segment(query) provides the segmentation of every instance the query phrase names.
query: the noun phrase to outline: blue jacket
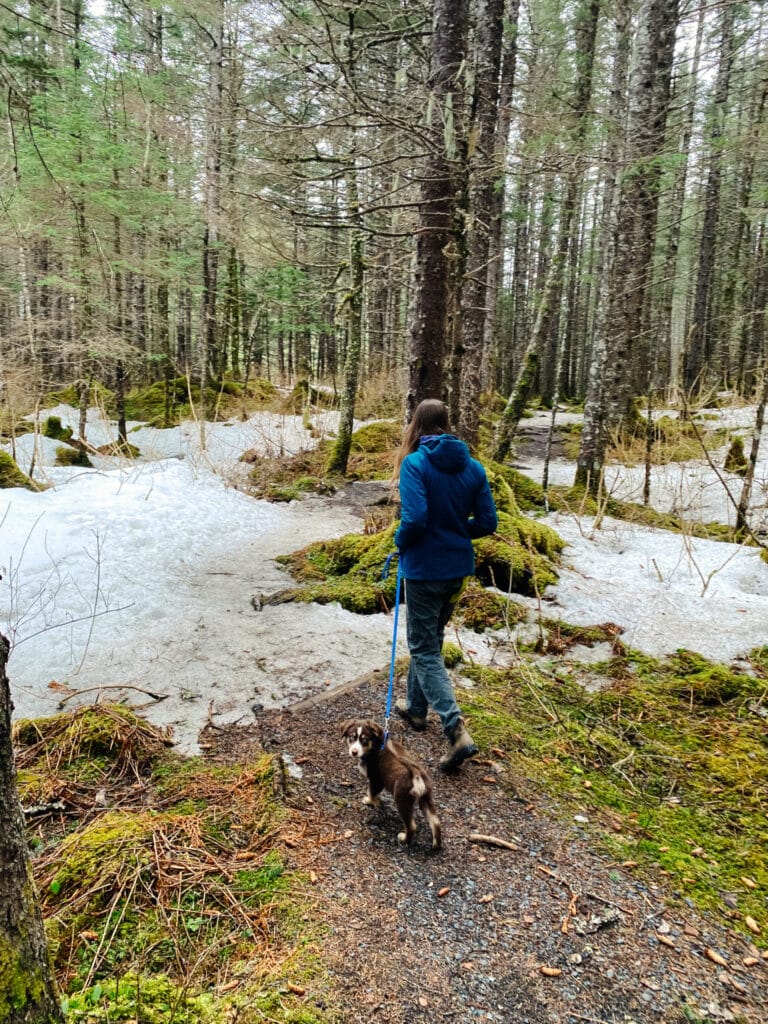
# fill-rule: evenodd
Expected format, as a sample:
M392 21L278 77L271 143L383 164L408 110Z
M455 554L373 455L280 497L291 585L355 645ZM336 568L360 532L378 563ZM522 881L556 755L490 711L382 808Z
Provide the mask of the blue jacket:
M403 460L400 470L401 523L393 539L399 550L403 577L415 580L445 580L471 575L474 571L473 539L493 533L497 526L497 514L484 468L472 457L466 444L454 436L447 434L422 438L418 449Z

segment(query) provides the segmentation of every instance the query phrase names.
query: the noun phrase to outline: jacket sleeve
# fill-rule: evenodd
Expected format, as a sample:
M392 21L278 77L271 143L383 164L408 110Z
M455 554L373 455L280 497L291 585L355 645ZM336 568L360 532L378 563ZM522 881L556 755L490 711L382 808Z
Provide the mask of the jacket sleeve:
M398 549L403 550L419 540L424 535L427 524L427 496L423 478L418 464L420 460L409 456L401 463L399 484L401 504L401 521L394 538L394 543Z
M471 538L476 539L494 533L498 522L496 508L485 471L480 467L482 474L482 484L475 504L474 513L468 521L468 530Z

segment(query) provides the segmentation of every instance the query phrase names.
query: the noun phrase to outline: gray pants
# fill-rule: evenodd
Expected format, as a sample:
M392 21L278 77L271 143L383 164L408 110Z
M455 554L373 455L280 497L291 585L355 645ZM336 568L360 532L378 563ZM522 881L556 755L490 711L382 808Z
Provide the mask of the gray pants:
M455 697L453 687L442 658L442 649L445 627L453 612L464 585L464 577L435 581L405 580L405 595L407 610L407 638L410 655L410 663L407 684L407 700L409 711L416 717L426 717L429 705L440 717L444 734L451 740L460 712Z

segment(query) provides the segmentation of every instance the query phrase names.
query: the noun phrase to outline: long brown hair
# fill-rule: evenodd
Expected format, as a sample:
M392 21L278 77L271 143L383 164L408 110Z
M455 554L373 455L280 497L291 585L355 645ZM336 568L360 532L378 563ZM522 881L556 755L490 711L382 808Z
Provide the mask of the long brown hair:
M405 428L401 442L396 454L392 480L397 482L401 464L404 458L418 448L421 437L427 435L444 434L450 432L449 414L446 405L438 399L424 399L415 409L411 420Z

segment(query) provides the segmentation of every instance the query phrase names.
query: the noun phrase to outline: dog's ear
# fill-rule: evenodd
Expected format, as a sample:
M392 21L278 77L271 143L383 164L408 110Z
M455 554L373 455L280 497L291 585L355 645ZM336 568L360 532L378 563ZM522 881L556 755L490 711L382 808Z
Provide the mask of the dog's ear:
M384 730L381 726L374 722L369 720L366 724L373 737L375 737L376 741L379 742L383 739L384 734Z
M347 735L351 728L355 724L353 720L345 720L341 725L341 736L343 737Z

